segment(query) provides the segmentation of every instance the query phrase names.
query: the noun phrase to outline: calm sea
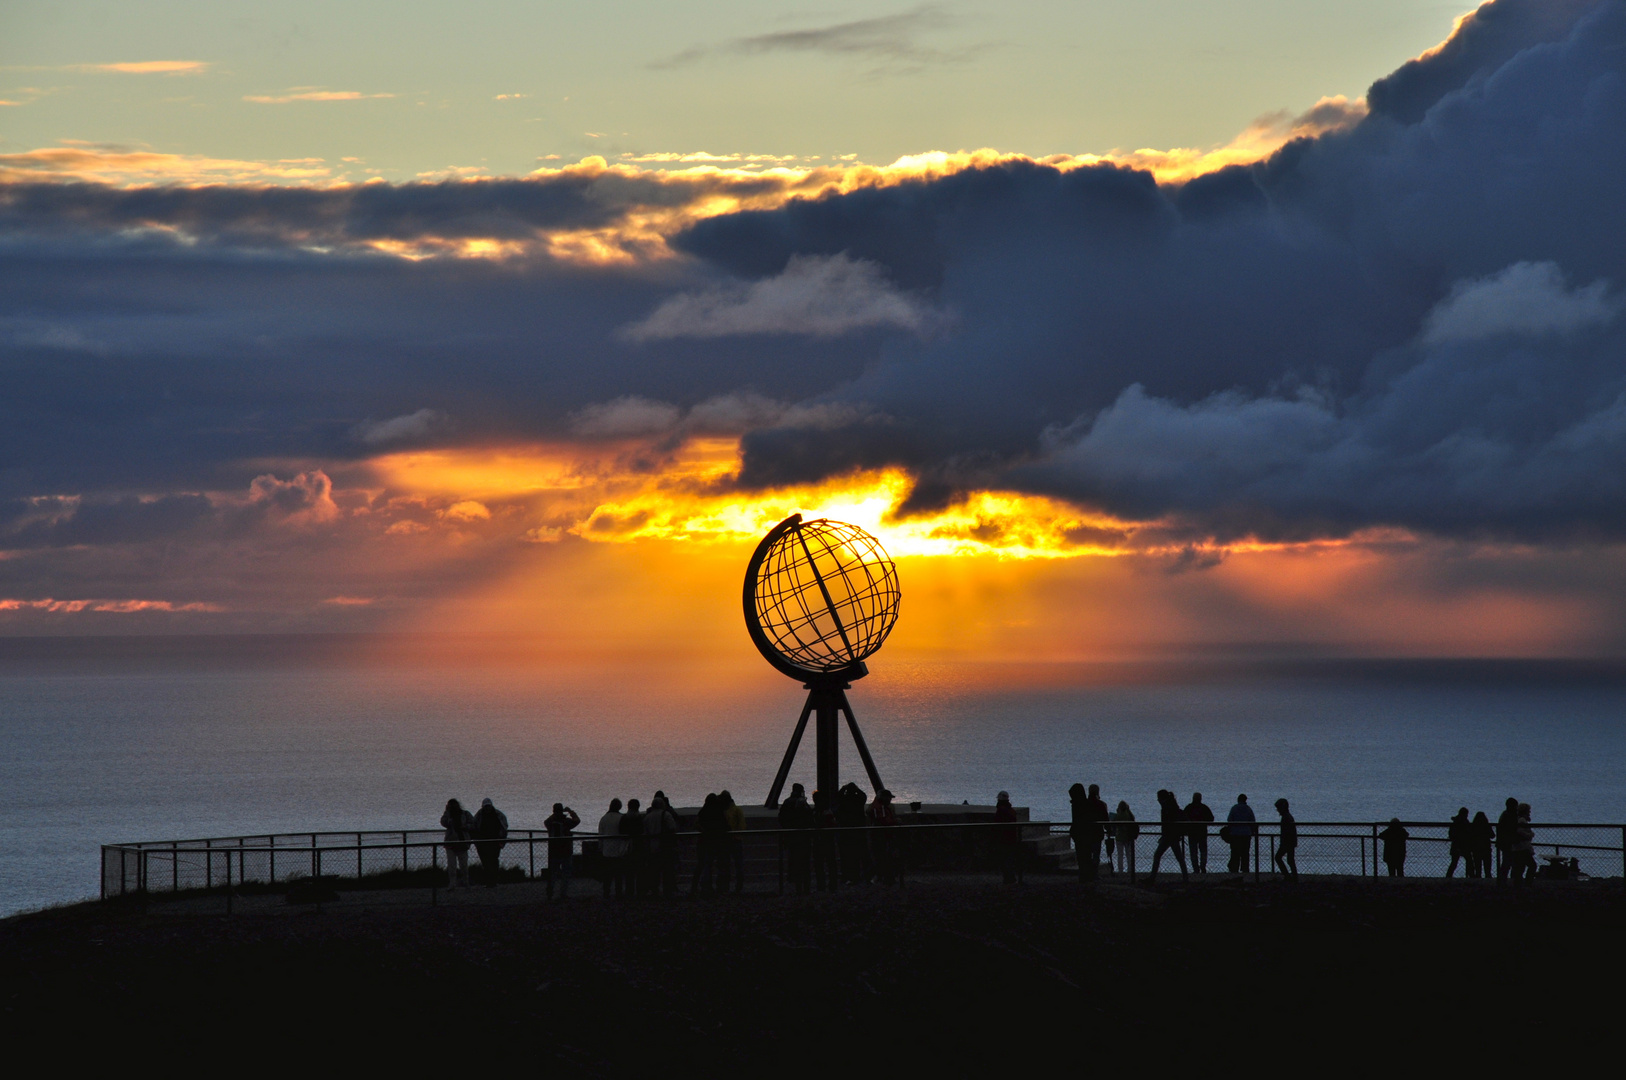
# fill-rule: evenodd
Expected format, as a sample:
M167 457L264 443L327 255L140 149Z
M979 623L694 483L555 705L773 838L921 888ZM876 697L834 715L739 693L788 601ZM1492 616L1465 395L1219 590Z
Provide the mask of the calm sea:
M711 668L653 664L540 666L511 655L488 663L440 660L432 647L379 658L333 638L0 640L0 786L8 809L0 823L0 914L95 895L100 843L300 830L433 827L446 798L493 798L516 826L539 826L554 801L569 802L591 823L612 796L645 798L661 787L681 806L726 787L743 803L763 799L801 704L801 688L761 665ZM884 780L900 800L989 802L1004 787L1037 818L1064 815L1069 783L1098 782L1109 800L1127 799L1140 817L1155 816L1154 790L1200 791L1222 808L1242 790L1260 807L1286 794L1300 820L1444 819L1461 804L1494 811L1510 793L1532 803L1542 821L1626 821L1626 664L1480 661L1176 662L1062 665L954 665L880 660L850 695ZM792 777L811 785L811 737ZM863 781L856 755L844 740L843 773Z

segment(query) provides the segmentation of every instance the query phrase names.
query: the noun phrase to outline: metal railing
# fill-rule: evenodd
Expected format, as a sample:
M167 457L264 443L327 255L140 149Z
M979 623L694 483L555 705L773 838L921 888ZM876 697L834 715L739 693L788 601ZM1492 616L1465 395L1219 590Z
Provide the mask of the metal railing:
M812 887L836 888L869 879L899 881L925 872L1075 872L1077 855L1067 822L958 822L803 830L749 829L718 836L683 830L656 838L574 834L564 839L536 829L509 829L496 859L500 881L555 881L568 843L573 893L602 887L607 894L618 875L632 892L686 893L727 880L729 888L780 892L795 891L804 876ZM100 890L103 898L225 889L228 904L233 893L275 890L305 882L324 882L339 888L425 888L434 900L450 884L443 829L321 831L103 845ZM1299 822L1296 862L1300 874L1376 877L1388 873L1381 859L1383 822ZM1556 860L1590 878L1626 875L1626 826L1614 824L1533 825L1538 866ZM1101 880L1144 878L1151 870L1162 830L1156 822L1136 822L1139 834L1128 845L1115 843L1119 822L1108 822L1103 833L1114 838L1112 856L1102 844ZM1441 877L1451 860L1446 822L1402 822L1408 832L1406 877ZM1272 876L1281 836L1277 822L1258 822L1242 846L1243 876L1256 881ZM1226 876L1233 849L1221 836L1222 822L1206 826L1207 878ZM1184 824L1174 846L1193 870L1196 825ZM602 841L628 844L631 851L618 862L603 854ZM1181 869L1172 854L1166 852L1157 871L1166 879ZM468 851L473 880L481 881L478 839ZM708 852L709 882L700 882L701 856ZM1500 867L1502 853L1493 847L1491 874Z

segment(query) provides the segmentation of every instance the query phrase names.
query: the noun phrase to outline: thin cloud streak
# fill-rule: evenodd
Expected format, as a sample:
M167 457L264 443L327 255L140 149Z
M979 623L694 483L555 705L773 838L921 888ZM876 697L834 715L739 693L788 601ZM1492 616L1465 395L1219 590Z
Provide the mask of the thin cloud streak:
M961 62L990 47L985 43L946 50L921 44L920 37L951 28L956 20L940 5L930 4L897 14L850 21L821 27L740 37L715 45L695 46L649 65L654 70L682 68L716 55L755 56L777 53L812 53L847 58L858 57L899 65L922 66Z
M310 90L279 95L245 95L243 101L261 104L285 104L299 102L325 102L350 101L393 98L398 95L391 93L375 93L369 94L356 91L338 91Z

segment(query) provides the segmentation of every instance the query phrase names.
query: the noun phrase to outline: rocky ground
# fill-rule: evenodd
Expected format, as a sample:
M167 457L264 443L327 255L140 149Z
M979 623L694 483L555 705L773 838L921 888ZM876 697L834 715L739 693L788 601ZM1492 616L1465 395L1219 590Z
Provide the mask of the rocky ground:
M458 1059L563 1068L571 1075L621 1075L636 1067L682 1074L743 1066L794 1074L865 1068L971 1070L1195 1062L1337 1070L1417 1064L1581 1062L1591 1052L1617 1057L1626 907L1620 882L1541 883L1520 889L1479 882L1308 879L1289 884L1085 888L1056 876L1009 888L983 878L943 877L804 898L755 895L615 903L588 896L547 905L533 884L460 892L431 907L427 891L350 893L322 906L287 905L280 896L240 898L228 918L221 898L68 906L0 921L0 1025L31 1042L43 1036L69 1052L210 1071L302 1070L345 1061L383 1067Z

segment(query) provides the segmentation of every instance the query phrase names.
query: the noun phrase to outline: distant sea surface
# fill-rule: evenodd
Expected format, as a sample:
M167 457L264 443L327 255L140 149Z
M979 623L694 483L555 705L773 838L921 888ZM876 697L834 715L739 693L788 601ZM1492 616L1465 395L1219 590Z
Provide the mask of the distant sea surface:
M101 843L308 830L434 827L446 798L493 798L516 826L539 826L555 800L572 805L591 826L612 796L648 798L659 787L684 806L725 787L742 803L764 799L805 693L758 662L710 668L670 663L560 664L520 655L486 656L480 647L367 649L336 638L292 637L233 639L0 639L0 915L96 895ZM1510 793L1532 803L1539 822L1626 822L1626 663L1513 661L1235 661L1004 665L891 661L883 654L849 694L884 780L900 801L988 803L1002 787L1037 818L1064 818L1071 782L1098 783L1109 802L1127 798L1139 818L1155 817L1154 790L1199 791L1222 812L1243 791L1261 811L1285 794L1300 820L1446 819L1461 804L1493 814ZM792 778L812 786L812 736L807 737ZM869 786L844 732L842 775Z

